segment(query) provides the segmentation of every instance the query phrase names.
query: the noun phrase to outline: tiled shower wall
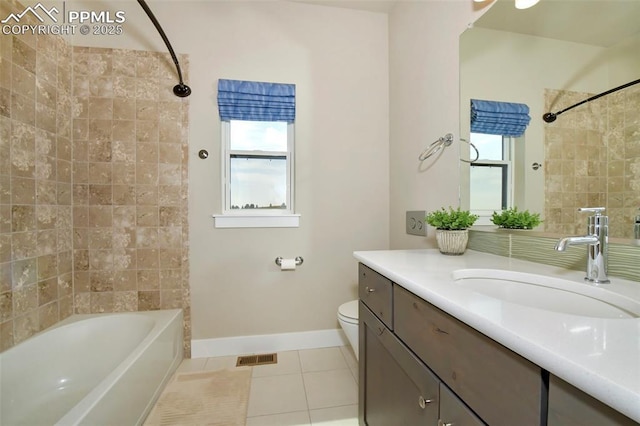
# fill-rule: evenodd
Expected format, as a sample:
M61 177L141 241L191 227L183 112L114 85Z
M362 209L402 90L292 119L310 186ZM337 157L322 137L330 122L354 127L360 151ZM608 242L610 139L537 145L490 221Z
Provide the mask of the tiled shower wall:
M0 38L0 349L5 350L73 313L72 263L72 232L71 49L61 38L46 36L12 36L2 34ZM10 12L24 9L19 4L3 0L0 4L0 16L5 17Z
M610 220L610 237L631 238L632 222L640 207L640 88L634 86L613 94L604 99L586 104L563 114L556 122L545 127L545 231L567 235L584 233L586 229L586 214L577 212L578 207L590 207L605 206ZM551 90L546 90L545 95L545 110L558 110L552 103L557 99L563 99L563 105L571 105L587 98L593 94Z
M187 189L188 100L174 96L172 89L176 83L175 68L169 55L154 52L73 47L73 222L74 304L76 313L115 312L183 308L185 317L185 352L189 353L190 332L189 319ZM186 76L188 65L183 56L180 61Z
M0 350L4 350L72 314L182 308L185 316L185 356L190 354L190 309L188 277L187 168L188 100L174 97L172 87L176 84L175 69L169 54L140 51L71 47L63 39L53 36L2 36L0 40L0 303ZM18 3L2 1L0 11L2 16L25 9ZM187 57L179 57L184 75L188 74Z

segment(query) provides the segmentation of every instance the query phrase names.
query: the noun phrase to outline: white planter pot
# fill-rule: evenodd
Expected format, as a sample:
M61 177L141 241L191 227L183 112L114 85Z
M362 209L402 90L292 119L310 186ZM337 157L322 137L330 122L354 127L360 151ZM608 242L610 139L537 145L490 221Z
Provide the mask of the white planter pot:
M442 230L436 229L436 239L440 252L447 255L460 255L464 253L466 249L468 241L468 230Z

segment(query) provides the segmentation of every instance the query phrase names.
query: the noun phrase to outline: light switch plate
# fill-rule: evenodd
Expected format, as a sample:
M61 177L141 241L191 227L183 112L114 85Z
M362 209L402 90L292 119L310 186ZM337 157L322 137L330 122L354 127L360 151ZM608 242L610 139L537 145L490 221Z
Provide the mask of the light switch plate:
M406 211L406 233L412 235L423 236L427 235L426 229L426 225L424 219L426 215L426 211Z

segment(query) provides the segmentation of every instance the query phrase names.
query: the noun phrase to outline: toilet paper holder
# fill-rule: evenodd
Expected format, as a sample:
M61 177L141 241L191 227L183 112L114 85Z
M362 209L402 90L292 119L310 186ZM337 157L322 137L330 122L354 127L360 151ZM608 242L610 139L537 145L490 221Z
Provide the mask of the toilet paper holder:
M296 266L300 266L304 261L304 260L301 256L297 256L296 258L295 256L295 262ZM281 266L281 265L283 258L281 257L277 257L275 260L275 264L279 266Z

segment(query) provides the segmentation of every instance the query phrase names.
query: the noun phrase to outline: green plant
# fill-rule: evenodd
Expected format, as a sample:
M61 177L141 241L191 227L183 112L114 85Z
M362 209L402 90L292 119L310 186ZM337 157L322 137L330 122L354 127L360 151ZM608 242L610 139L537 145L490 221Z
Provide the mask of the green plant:
M540 218L540 214L536 213L531 214L528 210L522 211L517 211L517 206L503 211L499 213L494 211L490 220L496 225L503 228L514 229L531 229L539 225L542 221Z
M424 220L430 225L438 229L445 230L461 230L466 229L473 225L478 218L478 216L470 213L468 210L462 210L458 207L455 211L451 206L447 212L444 208L428 213Z

